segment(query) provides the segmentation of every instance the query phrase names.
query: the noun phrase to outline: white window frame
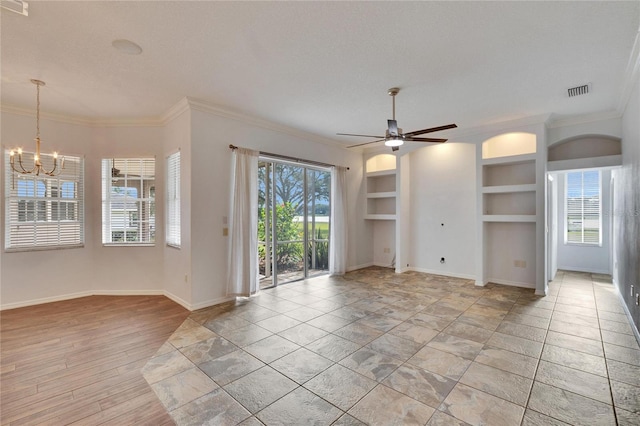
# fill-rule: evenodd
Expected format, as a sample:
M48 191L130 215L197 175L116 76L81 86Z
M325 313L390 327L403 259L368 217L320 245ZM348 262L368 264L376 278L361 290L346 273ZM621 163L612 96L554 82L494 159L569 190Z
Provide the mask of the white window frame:
M9 150L5 150L5 248L6 252L17 251L29 251L84 247L84 157L65 156L64 168L58 169L60 173L56 176L25 174L14 172L11 167ZM41 160L45 169L53 169L53 155L41 154ZM73 217L65 216L64 220L56 216L56 212L64 203L66 212L71 211ZM22 152L23 163L33 162L34 153ZM71 192L57 190L67 183L72 183ZM73 205L73 209L68 209L69 205Z
M167 174L166 191L166 222L165 237L166 245L172 247L177 248L181 248L181 155L179 150L167 156L166 165Z
M565 207L564 222L565 226L564 233L564 243L567 245L573 245L597 247L601 247L603 238L602 215L602 175L601 170L593 169L568 172L565 175L565 189L564 193L565 201L564 205ZM588 201L584 191L593 190L593 188L585 187L584 173L597 173L597 184L598 188L597 203L597 221L598 237L597 242L584 237L586 229L585 224L587 212L585 210ZM570 207L569 187L569 179L572 174L580 174L581 178L580 197L574 197L579 204ZM579 230L580 234L580 239L572 238L569 237L570 229L569 220L570 222L570 208L573 210L573 216L579 215L580 226ZM591 216L595 214L595 209L591 208ZM574 230L576 225L573 224Z
M156 225L155 178L156 160L152 157L131 157L127 158L111 158L102 160L102 242L104 246L155 246ZM122 231L122 239L114 239L114 233L119 236ZM113 176L113 168L118 169L118 176ZM112 190L113 188L125 188L124 192ZM121 212L114 217L114 211ZM115 194L119 194L116 199Z

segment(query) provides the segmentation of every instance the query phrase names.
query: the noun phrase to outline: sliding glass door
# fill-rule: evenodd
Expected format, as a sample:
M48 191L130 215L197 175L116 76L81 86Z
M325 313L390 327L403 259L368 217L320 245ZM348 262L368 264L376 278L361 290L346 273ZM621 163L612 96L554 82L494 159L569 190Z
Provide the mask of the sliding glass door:
M261 288L269 287L321 274L328 273L328 259L330 215L330 183L331 175L329 170L298 164L265 159L261 159L259 166L258 234Z

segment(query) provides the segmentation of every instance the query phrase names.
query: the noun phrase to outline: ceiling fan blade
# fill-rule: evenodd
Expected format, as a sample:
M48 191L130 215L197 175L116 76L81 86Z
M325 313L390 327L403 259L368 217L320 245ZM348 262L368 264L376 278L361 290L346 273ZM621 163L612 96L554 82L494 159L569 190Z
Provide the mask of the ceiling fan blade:
M398 136L398 132L397 121L395 120L388 120L388 131L390 136Z
M421 130L410 132L404 134L405 137L410 136L415 136L427 133L435 132L454 128L458 128L456 124L450 124L448 125L440 126Z
M443 143L447 141L447 139L429 138L421 138L405 137L405 141L427 142Z
M382 138L385 136L373 135L369 135L355 134L337 133L336 134L336 135L347 136L365 137L376 138Z
M363 143L349 146L347 146L347 148L351 148L361 146L375 143L384 141L386 139L382 138L384 139L381 139L373 141Z

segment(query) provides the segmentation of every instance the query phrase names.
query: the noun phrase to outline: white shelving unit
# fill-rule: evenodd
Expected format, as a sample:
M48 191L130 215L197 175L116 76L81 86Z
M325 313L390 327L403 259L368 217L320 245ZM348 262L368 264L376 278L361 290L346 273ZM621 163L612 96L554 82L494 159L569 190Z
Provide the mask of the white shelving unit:
M484 285L488 282L537 288L539 269L544 253L540 254L538 236L543 230L543 206L540 201L544 191L544 175L540 167L538 141L535 134L527 133L501 135L486 140L478 150L479 157L478 170L479 270L476 284Z
M365 219L374 220L395 220L397 191L396 190L396 168L384 170L367 172L366 175L367 201Z

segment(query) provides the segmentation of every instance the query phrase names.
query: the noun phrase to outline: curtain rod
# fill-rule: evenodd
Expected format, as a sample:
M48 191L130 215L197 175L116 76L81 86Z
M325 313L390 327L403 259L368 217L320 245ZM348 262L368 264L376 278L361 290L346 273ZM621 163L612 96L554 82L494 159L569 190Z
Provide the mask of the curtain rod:
M335 167L335 165L316 161L306 160L288 156L261 151L258 152L262 155L287 160L299 163L305 163L313 165L321 166L326 167ZM231 144L230 143L229 148L233 150L237 149L238 147ZM345 169L350 170L350 168L348 167Z

